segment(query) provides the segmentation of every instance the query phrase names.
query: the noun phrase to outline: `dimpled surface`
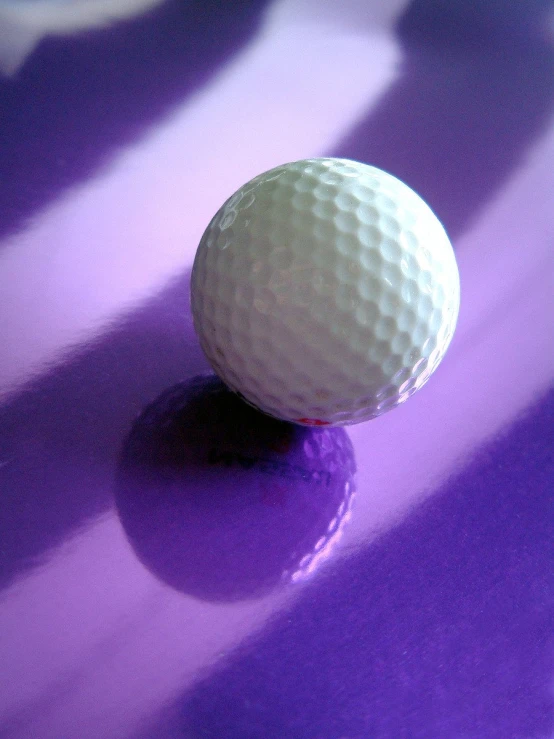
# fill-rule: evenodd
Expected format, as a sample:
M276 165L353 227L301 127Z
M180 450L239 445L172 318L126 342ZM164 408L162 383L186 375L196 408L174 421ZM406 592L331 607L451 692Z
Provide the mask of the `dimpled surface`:
M191 290L194 324L204 351L217 374L249 402L273 416L303 424L344 425L373 418L403 402L425 383L444 355L453 334L459 309L459 275L452 247L440 222L421 198L397 178L369 165L343 159L319 158L285 164L256 177L236 192L217 212L202 237L194 262Z

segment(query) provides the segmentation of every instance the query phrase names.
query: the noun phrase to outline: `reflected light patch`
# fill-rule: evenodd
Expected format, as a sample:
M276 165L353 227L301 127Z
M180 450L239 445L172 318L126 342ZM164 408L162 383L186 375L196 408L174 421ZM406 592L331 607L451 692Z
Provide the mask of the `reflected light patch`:
M353 494L348 501L343 504L337 515L329 524L327 535L322 537L317 543L314 551L304 557L301 561L297 570L291 574L290 578L292 582L300 582L308 579L329 559L339 543L342 539L345 528L352 518L352 509L355 498Z

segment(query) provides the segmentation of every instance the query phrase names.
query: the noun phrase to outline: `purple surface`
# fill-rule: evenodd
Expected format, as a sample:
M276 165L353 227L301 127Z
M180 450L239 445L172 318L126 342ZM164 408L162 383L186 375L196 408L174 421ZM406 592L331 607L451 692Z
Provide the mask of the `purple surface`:
M456 237L481 208L488 197L525 155L526 144L546 125L554 103L554 57L551 40L536 38L531 45L528 35L519 35L532 13L530 5L514 4L489 18L470 11L466 3L440 3L428 1L412 3L399 24L399 35L405 50L401 77L366 120L360 123L334 151L336 155L371 162L410 183L434 208L452 237Z
M164 3L147 14L105 29L66 38L46 37L12 80L0 80L0 320L4 349L0 375L0 736L12 739L258 737L485 739L545 739L553 735L552 433L554 422L552 323L554 33L549 3L456 2L368 3L351 0L344 4L281 1L272 3ZM440 372L406 406L377 421L345 430L299 430L267 419L227 394L214 379L193 379L208 369L193 332L188 296L190 267L197 237L224 196L259 170L287 158L316 154L348 156L386 168L422 192L453 235L463 281L459 330Z
M2 459L11 460L0 471L2 475L2 505L0 509L0 534L3 544L0 554L0 581L4 586L36 562L42 552L54 546L84 521L111 507L113 503L113 479L121 444L129 429L130 422L142 403L182 377L205 369L200 348L196 346L191 318L184 319L187 303L188 275L142 309L125 319L104 338L42 378L0 409ZM150 357L156 361L145 362L145 357Z
M15 80L0 80L0 235L6 234L68 187L92 175L126 144L142 134L181 100L203 84L244 44L256 29L263 2L240 1L215 7L201 1L184 3L170 0L147 14L112 28L66 38L46 37L35 53L32 64L25 65Z
M554 392L550 393L502 438L482 450L465 469L400 526L307 591L302 602L251 645L239 651L225 669L183 698L181 721L175 723L176 733L183 736L238 737L499 737L548 737L552 731L552 660L553 652L552 543L554 535L554 509L552 502Z

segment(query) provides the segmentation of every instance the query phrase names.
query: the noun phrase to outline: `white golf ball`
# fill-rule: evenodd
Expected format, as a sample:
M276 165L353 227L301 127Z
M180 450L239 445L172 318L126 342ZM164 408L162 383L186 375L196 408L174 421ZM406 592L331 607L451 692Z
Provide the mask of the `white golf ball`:
M426 382L443 357L453 335L459 308L459 275L453 250L441 223L423 200L404 183L377 168L353 161L330 158L316 158L284 164L254 178L227 200L211 221L200 242L192 272L191 297L194 323L202 348L215 371L228 386L258 408L273 416L304 425L344 425L371 419L400 404Z

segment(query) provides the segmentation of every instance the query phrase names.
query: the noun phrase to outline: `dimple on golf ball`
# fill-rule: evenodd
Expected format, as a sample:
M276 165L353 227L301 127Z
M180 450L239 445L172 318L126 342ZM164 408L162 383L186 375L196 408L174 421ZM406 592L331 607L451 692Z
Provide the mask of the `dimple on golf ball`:
M444 355L454 332L459 308L459 276L453 249L438 218L417 194L394 176L369 165L344 159L318 158L287 163L255 177L227 200L213 218L202 237L193 266L191 290L193 320L204 353L220 378L249 402L272 416L305 425L346 425L374 418L405 401L428 380Z

